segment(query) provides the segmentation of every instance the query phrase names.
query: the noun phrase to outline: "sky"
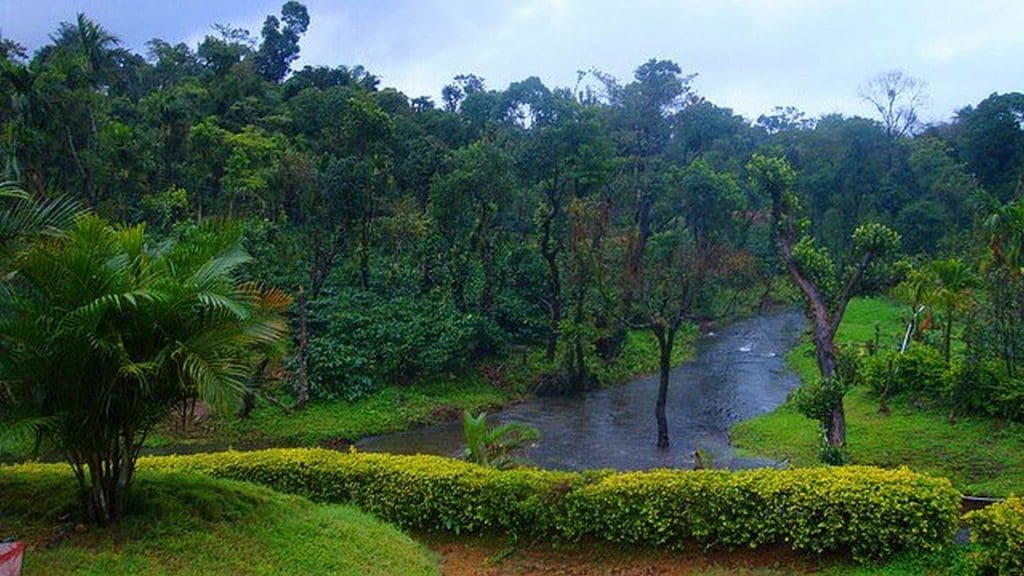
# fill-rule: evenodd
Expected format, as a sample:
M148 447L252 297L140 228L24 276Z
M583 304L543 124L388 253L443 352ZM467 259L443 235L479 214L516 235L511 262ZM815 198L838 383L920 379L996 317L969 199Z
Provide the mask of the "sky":
M301 56L296 65L361 65L410 97L425 95L438 99L441 88L460 72L483 76L489 88L502 89L511 82L538 75L549 87L574 85L577 70L599 69L627 81L636 67L652 57L677 61L686 73L698 73L693 86L701 96L753 119L777 106L793 105L813 116L829 113L871 115L871 107L858 96L858 87L878 73L896 68L927 83L928 101L921 116L930 121L947 120L960 107L978 102L992 93L1024 90L1024 0L519 0L306 0L312 23L301 43ZM152 37L196 45L217 22L245 27L257 35L265 15L278 13L283 0L0 0L0 33L34 50L44 44L60 21L70 21L82 11L118 36L127 46L140 52Z

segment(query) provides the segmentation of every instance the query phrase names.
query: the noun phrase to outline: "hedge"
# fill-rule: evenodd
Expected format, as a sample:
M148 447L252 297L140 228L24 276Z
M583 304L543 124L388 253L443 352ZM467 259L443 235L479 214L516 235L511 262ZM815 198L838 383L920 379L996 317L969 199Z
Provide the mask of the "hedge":
M973 562L980 572L985 574L1014 575L1024 574L1024 498L1011 498L978 511L965 515L965 520L970 528L971 540L975 548L971 555Z
M139 468L172 472L191 472L258 483L319 501L351 503L404 528L433 531L470 532L498 531L524 537L571 540L590 538L675 548L690 544L728 548L782 544L801 551L849 553L858 560L887 557L903 549L935 550L950 542L958 524L959 495L947 480L920 475L909 471L859 467L743 471L660 471L625 473L602 471L579 473L525 469L500 471L442 457L333 452L320 449L280 449L251 452L232 452L141 458Z

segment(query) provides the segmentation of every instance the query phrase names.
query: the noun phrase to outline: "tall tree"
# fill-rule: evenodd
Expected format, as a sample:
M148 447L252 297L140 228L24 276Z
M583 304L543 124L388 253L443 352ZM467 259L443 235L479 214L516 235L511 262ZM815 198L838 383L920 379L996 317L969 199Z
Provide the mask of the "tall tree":
M921 80L910 76L899 70L891 70L879 74L867 81L859 90L860 96L876 110L885 128L886 134L891 140L912 134L922 125L919 115L921 109L927 101L926 84Z
M299 40L308 28L310 20L306 6L294 0L290 0L282 6L280 20L274 15L267 16L262 29L262 41L256 54L256 67L261 76L268 81L280 83L290 71L290 64L297 59L300 51Z
M821 378L822 405L826 407L822 422L828 446L841 450L846 444L846 427L842 393L847 383L837 381L837 352L835 337L849 301L855 294L861 279L873 263L895 251L900 239L895 232L881 224L863 224L853 234L853 259L848 266L839 267L826 249L817 246L812 238L806 235L806 221L801 219L799 201L791 188L796 174L784 159L756 154L748 165L748 170L760 191L772 201L772 235L781 261L804 298L808 317L812 325L812 341Z
M691 233L684 228L683 221L679 220L672 229L652 235L646 260L635 295L634 304L637 310L632 312L641 322L630 320L631 328L650 330L658 343L659 355L659 385L655 411L657 430L656 446L663 449L670 445L666 408L673 352L680 329L686 320L697 320L700 313L705 313L712 282L710 271L710 251L698 249Z

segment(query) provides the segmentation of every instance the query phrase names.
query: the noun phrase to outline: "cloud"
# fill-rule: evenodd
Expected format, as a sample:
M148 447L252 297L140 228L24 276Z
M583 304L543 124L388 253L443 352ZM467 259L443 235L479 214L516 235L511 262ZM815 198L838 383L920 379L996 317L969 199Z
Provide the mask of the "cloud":
M856 86L882 70L898 68L929 82L935 116L947 117L958 107L976 101L994 91L1018 90L1024 71L1024 59L1018 57L1024 47L1024 0L713 0L495 0L484 2L457 0L305 0L312 18L298 65L362 65L408 95L437 95L456 73L473 72L485 78L492 89L535 74L552 87L573 85L577 70L599 68L627 81L635 67L651 57L675 59L686 72L698 72L697 90L712 101L753 118L777 105L795 105L814 115L840 110L848 114L872 113L856 96ZM173 3L137 0L0 0L2 34L39 47L59 22L84 9L138 50L153 36L196 44L216 21L246 26L258 35L264 16L279 11L282 0L177 0Z

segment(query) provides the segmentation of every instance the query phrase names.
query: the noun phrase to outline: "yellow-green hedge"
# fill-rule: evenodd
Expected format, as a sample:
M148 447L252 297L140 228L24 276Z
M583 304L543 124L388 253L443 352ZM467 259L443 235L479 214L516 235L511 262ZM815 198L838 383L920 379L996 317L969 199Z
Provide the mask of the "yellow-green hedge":
M858 467L733 472L717 471L661 471L626 473L603 471L576 473L528 469L501 471L443 457L348 453L316 449L281 449L273 450L143 458L139 469L173 472L190 472L253 482L320 501L351 503L405 528L459 532L499 531L526 537L571 540L588 538L671 547L692 544L730 548L783 543L797 550L850 553L856 558L882 558L904 549L935 549L951 541L958 522L959 495L947 480L919 475L908 471Z
M984 509L966 514L965 519L970 529L972 542L975 546L975 550L972 554L972 560L982 574L1019 575L1024 574L1024 498L1011 498L1000 503L992 505Z

